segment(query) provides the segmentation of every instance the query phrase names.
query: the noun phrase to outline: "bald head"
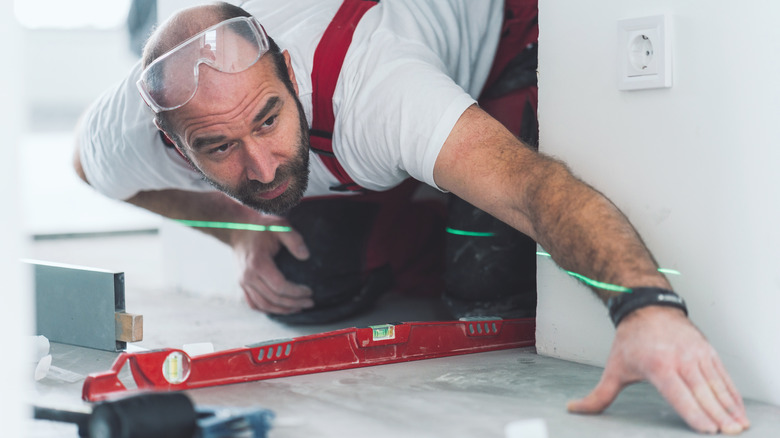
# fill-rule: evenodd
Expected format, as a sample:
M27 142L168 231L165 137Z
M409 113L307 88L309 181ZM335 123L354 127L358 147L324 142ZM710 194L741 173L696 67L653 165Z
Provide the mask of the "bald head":
M151 35L144 48L142 59L144 69L157 59L191 37L221 22L238 17L248 17L252 15L241 8L225 2L217 2L211 4L197 6L181 10L176 13L167 20ZM292 94L296 94L287 72L285 60L280 49L273 39L269 35L268 40L269 49L266 55L271 57L275 72L277 77L282 80ZM161 111L155 115L155 120L158 127L162 129L173 142L181 146L179 134L170 117L174 111Z
M200 32L223 21L233 18L252 16L242 8L223 2L217 2L211 4L192 7L178 11L156 29L145 45L142 58L142 62L144 69L155 60L179 44Z

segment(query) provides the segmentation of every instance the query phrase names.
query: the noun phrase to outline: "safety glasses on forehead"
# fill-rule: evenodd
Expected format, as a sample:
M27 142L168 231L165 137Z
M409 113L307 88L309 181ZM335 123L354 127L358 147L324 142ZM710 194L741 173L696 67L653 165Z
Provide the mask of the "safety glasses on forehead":
M181 107L191 100L197 91L200 64L205 64L221 72L230 73L242 72L255 64L269 48L268 37L261 25L254 17L237 17L222 22L199 33L180 44L151 63L141 74L137 86L144 100L155 113L172 110Z

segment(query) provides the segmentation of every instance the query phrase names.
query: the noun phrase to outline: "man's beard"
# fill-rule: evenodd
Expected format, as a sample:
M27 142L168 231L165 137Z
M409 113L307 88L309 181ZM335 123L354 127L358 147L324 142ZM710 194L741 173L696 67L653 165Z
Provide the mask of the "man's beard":
M309 152L310 146L308 132L308 125L301 107L298 102L300 125L296 154L290 161L283 164L278 167L273 181L269 183L264 183L254 180L245 181L235 188L225 186L211 179L197 167L193 165L202 175L203 179L219 190L249 207L267 214L283 215L299 203L307 189L309 177ZM263 199L255 196L260 193L277 188L289 180L289 186L282 194L272 199Z
M299 203L307 189L309 174L309 139L300 134L296 154L293 159L277 168L274 180L268 184L253 180L244 181L239 187L232 189L219 184L204 175L204 179L221 191L245 205L266 214L283 215ZM282 194L272 199L263 199L255 195L277 188L289 180L289 186Z

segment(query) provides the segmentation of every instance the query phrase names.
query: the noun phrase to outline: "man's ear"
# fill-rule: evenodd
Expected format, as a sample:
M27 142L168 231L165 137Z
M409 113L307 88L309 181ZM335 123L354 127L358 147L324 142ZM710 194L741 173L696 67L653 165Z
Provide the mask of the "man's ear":
M286 50L282 50L282 54L284 58L287 69L288 76L292 84L295 91L296 95L299 93L294 71L291 62L290 53Z
M194 165L191 161L185 154L180 147L164 129L160 127L159 123L157 118L155 117L153 121L160 134L164 144L169 147L173 147L179 155L189 163L194 169Z
M163 140L166 145L175 147L179 150L179 146L175 143L171 137L160 125L156 116L153 120L155 127L159 130L163 137Z

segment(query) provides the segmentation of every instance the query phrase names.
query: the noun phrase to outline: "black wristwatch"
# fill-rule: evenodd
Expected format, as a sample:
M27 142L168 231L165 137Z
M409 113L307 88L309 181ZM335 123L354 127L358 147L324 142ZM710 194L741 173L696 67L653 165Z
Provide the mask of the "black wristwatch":
M683 299L671 290L653 287L632 288L630 292L625 292L611 298L607 301L607 305L613 324L617 327L621 320L630 313L638 309L648 306L655 305L673 307L680 309L688 316L687 308Z

